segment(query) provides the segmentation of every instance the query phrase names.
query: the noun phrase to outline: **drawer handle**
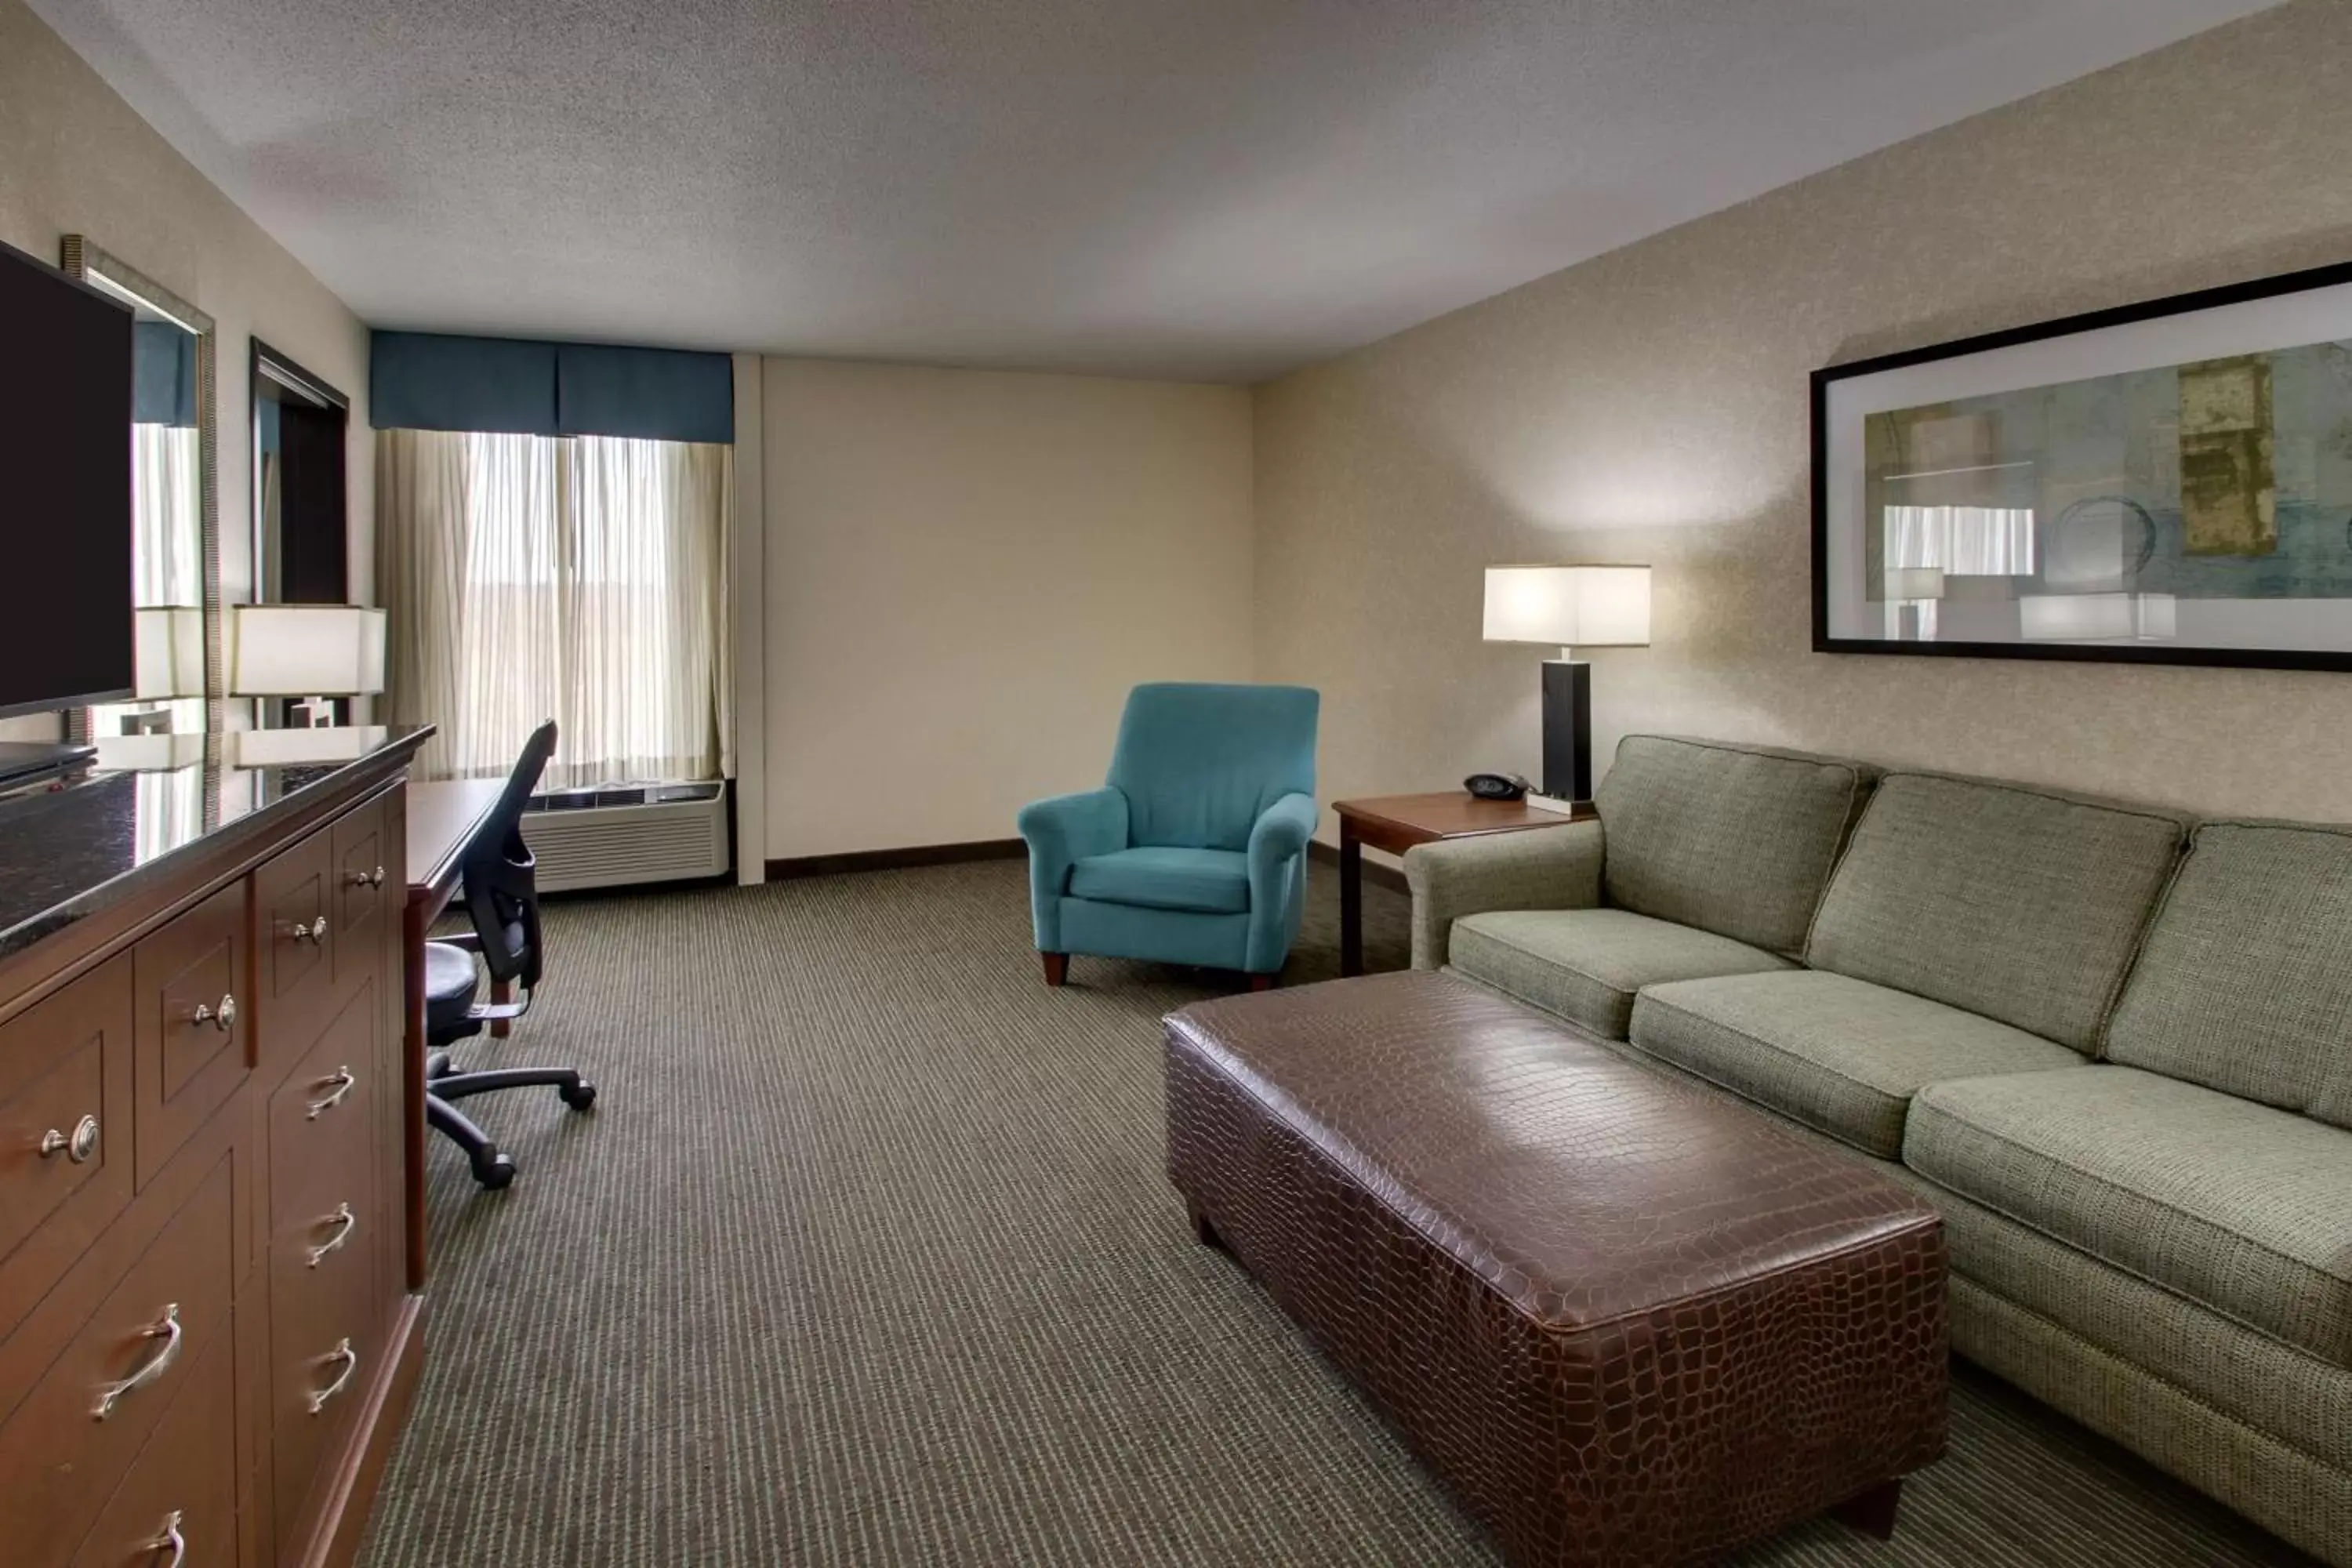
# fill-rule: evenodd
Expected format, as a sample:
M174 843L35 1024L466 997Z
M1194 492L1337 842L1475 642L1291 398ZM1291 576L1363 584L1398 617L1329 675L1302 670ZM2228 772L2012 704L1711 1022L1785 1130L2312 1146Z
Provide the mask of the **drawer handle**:
M191 1023L197 1025L211 1023L223 1033L230 1032L234 1028L237 1016L237 1004L232 993L222 997L216 1008L200 1003L191 1014Z
M347 874L348 884L356 887L382 888L386 877L384 867L377 866L373 872L354 872Z
M359 1358L349 1339L345 1337L323 1361L330 1363L341 1361L343 1368L329 1385L308 1395L308 1412L314 1416L318 1415L328 1404L343 1391L355 1373Z
M287 933L290 939L298 942L309 942L314 945L322 944L327 935L329 928L327 919L322 914L307 925L298 921L289 926Z
M322 1098L310 1102L307 1106L305 1119L314 1121L324 1112L340 1105L347 1097L357 1081L348 1066L339 1067L334 1075L319 1081L318 1086L331 1090Z
M100 1125L95 1115L84 1115L76 1124L70 1134L53 1128L45 1132L38 1146L39 1156L47 1160L63 1152L70 1163L76 1164L87 1163L95 1152L99 1142Z
M152 1384L175 1363L184 1339L177 1303L167 1304L159 1321L141 1331L141 1337L163 1342L147 1362L121 1381L102 1385L92 1414L98 1421L108 1419L122 1398Z
M325 1258L343 1247L356 1227L357 1218L348 1202L339 1205L338 1209L322 1223L339 1226L336 1234L330 1239L307 1250L308 1268L316 1268Z
M185 1558L186 1544L182 1530L184 1517L182 1511L174 1510L167 1518L159 1535L142 1545L142 1553L151 1556L169 1551L172 1554L168 1562L163 1564L161 1568L180 1568Z

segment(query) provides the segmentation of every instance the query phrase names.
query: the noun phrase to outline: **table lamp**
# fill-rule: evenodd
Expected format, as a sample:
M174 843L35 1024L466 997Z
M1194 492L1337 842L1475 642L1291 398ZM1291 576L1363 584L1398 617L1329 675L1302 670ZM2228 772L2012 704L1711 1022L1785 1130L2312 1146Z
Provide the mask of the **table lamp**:
M355 605L271 604L231 605L227 628L227 667L230 695L242 698L292 698L311 728L332 724L332 698L382 692L384 685L385 616L382 610Z
M1589 806L1592 787L1591 722L1591 665L1573 657L1575 646L1647 646L1650 639L1650 568L1646 565L1492 566L1486 570L1484 634L1486 641L1552 644L1560 647L1560 657L1542 663L1543 739L1540 793L1528 795L1529 805L1564 812Z

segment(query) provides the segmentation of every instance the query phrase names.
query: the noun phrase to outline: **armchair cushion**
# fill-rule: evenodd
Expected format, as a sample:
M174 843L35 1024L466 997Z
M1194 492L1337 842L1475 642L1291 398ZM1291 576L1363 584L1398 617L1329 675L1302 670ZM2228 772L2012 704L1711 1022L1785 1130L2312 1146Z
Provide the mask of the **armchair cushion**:
M1071 869L1067 890L1072 897L1150 908L1214 913L1240 913L1250 908L1249 861L1245 855L1231 850L1144 847L1082 858Z

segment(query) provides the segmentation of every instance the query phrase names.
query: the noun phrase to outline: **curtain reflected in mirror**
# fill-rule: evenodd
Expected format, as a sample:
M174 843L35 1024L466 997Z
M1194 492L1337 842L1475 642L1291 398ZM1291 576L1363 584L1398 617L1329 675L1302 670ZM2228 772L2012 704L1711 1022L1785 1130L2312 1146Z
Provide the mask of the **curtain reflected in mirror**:
M177 296L75 235L64 244L66 271L133 309L132 425L127 435L132 452L132 577L129 586L135 610L133 696L127 701L93 706L76 715L82 734L94 742L121 737L198 734L206 730L215 632L208 606L217 599L213 551L208 546L213 526L210 423L212 416L212 321Z
M141 865L195 840L205 829L205 770L199 765L186 765L169 772L142 772L135 774L135 855Z
M134 697L131 702L100 705L89 710L92 736L193 732L204 729L203 605L203 470L196 391L198 336L142 302L134 335L133 458L133 602L138 614ZM142 779L142 833L148 819Z

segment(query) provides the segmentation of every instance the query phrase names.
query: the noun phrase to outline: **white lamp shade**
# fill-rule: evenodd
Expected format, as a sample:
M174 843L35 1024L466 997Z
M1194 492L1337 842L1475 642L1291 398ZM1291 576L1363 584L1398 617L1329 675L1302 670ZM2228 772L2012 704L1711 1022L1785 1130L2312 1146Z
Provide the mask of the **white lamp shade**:
M2177 602L2174 595L2105 593L2102 594L2028 595L2019 600L2021 636L2030 640L2070 640L2169 639L2177 635Z
M382 610L349 605L243 605L230 606L227 642L228 687L236 697L323 697L376 693L383 689L385 619Z
M196 697L205 695L205 643L203 610L191 606L138 607L134 613L134 698L146 700Z
M1885 598L1891 601L1906 602L1937 600L1945 596L1945 571L1940 568L1893 568L1885 573Z
M168 772L203 763L206 736L200 732L177 732L94 737L97 767L103 771Z
M1485 640L1578 646L1646 646L1650 639L1650 568L1645 565L1565 565L1558 566L1496 566L1486 570L1484 635Z

